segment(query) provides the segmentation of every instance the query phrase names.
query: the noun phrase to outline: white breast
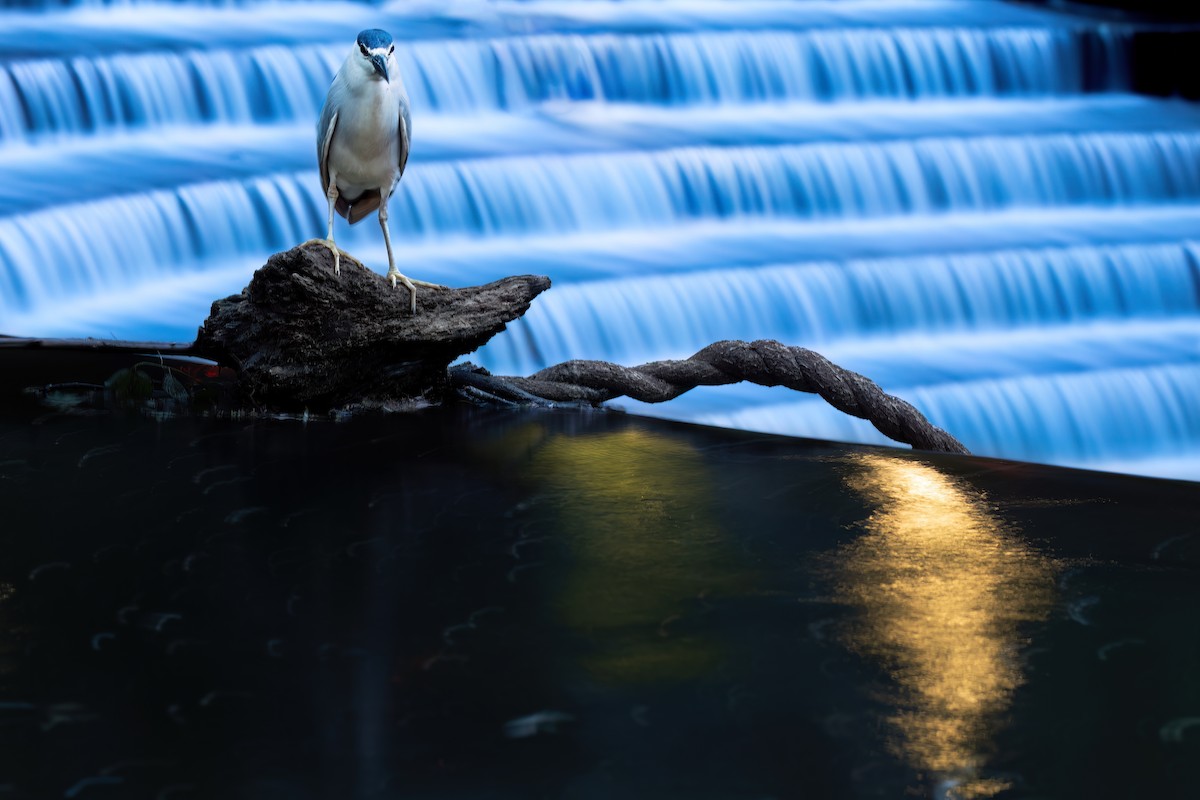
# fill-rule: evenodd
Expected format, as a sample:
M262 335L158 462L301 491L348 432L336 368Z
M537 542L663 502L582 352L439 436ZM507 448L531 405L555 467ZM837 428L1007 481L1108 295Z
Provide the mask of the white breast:
M391 192L399 176L399 104L386 82L373 80L352 89L344 87L338 102L338 122L330 145L329 166L336 175L339 191L352 198L366 189L380 189L385 197Z

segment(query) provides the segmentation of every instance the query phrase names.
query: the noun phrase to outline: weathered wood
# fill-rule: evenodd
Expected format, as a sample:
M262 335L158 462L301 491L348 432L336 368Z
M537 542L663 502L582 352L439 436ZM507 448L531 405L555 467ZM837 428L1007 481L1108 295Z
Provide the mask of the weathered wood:
M915 407L900 398L887 394L869 378L837 366L813 351L767 339L751 342L724 340L709 345L687 359L653 362L634 367L593 360L573 360L548 367L527 378L494 376L468 363L451 369L451 379L456 385L504 402L543 403L586 403L598 405L624 395L648 403L666 402L698 386L715 386L745 381L766 386L785 386L793 390L818 394L840 411L867 420L888 437L921 449L965 454L969 451L949 433L931 424Z
M551 285L548 277L514 276L481 286L458 289L418 287L416 314L409 313L409 294L403 287L395 288L380 274L366 268L346 253L341 254L341 275L334 275L332 253L320 242L310 242L272 256L241 293L213 303L211 314L199 331L194 351L241 369L243 386L255 405L284 409L320 410L348 406L386 406L421 399L439 403L449 390L447 365L461 355L474 351L528 309L533 299Z
M745 381L818 394L842 412L870 420L885 436L924 449L966 454L967 449L950 434L934 426L912 405L886 393L865 376L842 369L815 352L769 340L716 342L687 359L627 367L602 361L570 361L547 368L527 378L494 376L469 364L447 370L453 360L480 347L528 309L533 299L551 285L547 277L519 276L469 288L419 287L416 314L409 312L409 294L343 252L341 275L334 274L332 252L321 242L313 241L272 256L241 293L215 302L193 345L77 340L0 340L0 352L7 356L98 350L113 356L204 357L238 369L237 381L226 382L194 367L160 364L162 385L156 389L144 362L84 386L103 403L153 402L156 391L184 408L203 390L221 389L216 408L246 407L271 410L398 409L460 397L471 401L517 405L598 405L623 395L647 402L665 402L693 388ZM52 378L42 395L62 397L64 378ZM119 390L133 379L143 393ZM193 383L181 384L175 372Z

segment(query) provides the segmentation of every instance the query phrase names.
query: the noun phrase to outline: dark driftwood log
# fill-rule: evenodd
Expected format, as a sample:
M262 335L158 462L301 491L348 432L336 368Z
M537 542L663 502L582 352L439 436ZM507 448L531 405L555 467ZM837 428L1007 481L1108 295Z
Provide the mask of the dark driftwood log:
M220 361L233 363L241 370L243 386L255 404L274 408L319 410L351 406L391 406L422 398L438 403L449 388L447 366L457 357L475 350L527 310L532 300L551 285L548 277L514 276L482 286L459 289L417 287L417 313L409 313L409 292L402 286L394 289L385 278L343 253L340 276L334 274L332 256L324 245L311 242L272 256L241 293L215 302L197 337L195 351Z
M240 294L216 301L193 346L146 343L0 339L0 353L34 355L40 364L48 351L96 350L145 359L197 354L239 369L234 389L258 408L319 411L338 408L404 408L416 401L439 403L457 393L468 399L524 405L598 405L622 395L649 402L665 402L693 388L746 381L819 394L839 410L868 420L890 438L922 449L966 453L965 447L903 400L887 394L866 377L841 368L812 351L767 340L714 342L688 359L627 367L602 361L570 361L547 368L527 378L494 376L469 364L447 370L453 360L480 347L528 309L533 299L551 285L548 277L514 276L483 286L462 289L418 288L416 314L409 313L409 294L344 253L341 275L334 275L331 252L320 242L310 242L271 257Z

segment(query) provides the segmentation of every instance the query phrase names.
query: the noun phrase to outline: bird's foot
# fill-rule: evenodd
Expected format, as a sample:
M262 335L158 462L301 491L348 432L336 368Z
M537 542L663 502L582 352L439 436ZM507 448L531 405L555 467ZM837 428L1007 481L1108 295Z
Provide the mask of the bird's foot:
M332 239L326 238L315 238L306 241L301 245L302 247L311 244L319 244L326 247L331 251L334 261L334 267L335 275L340 275L340 258L341 252Z
M396 288L398 280L403 283L410 293L410 312L415 314L416 308L416 288L413 281L412 281L397 270L392 268L385 277L391 281L393 288ZM417 282L427 285L422 282Z
M326 239L327 244L333 253L334 259L334 266L335 276L340 276L340 260L341 250L334 243L332 239Z
M424 281L416 279L409 279L413 285L423 288L436 289L444 290L450 288L444 285Z

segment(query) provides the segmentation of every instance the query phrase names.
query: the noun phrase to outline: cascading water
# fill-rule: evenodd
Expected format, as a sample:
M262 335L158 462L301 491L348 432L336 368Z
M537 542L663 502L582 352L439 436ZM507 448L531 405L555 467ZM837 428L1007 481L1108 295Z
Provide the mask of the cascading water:
M798 0L790 3L498 2L464 7L417 3L74 3L50 1L0 15L0 326L5 334L190 339L213 297L238 290L268 254L322 233L325 208L315 169L313 125L329 81L359 28L391 29L414 105L414 151L392 205L391 225L409 274L461 285L533 270L551 275L556 287L475 358L497 372L524 373L570 357L632 362L682 356L720 338L774 338L815 348L906 398L981 454L1200 479L1200 252L1200 108L1128 94L1126 57L1133 29L998 2ZM805 397L745 386L696 391L647 413L751 429L859 441L884 441L871 429ZM338 231L339 243L382 271L383 245L374 221Z

